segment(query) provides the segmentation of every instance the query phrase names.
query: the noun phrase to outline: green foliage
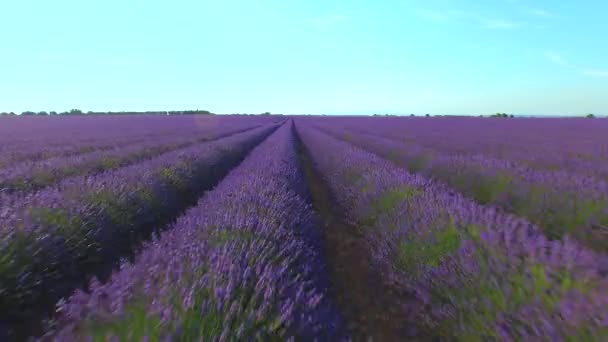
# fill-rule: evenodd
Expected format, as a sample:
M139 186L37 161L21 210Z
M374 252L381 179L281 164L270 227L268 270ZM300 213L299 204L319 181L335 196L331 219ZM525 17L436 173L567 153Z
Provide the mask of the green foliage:
M429 153L425 153L416 156L411 159L407 164L408 169L411 173L415 173L420 171L424 169L432 160L433 158L431 154Z
M240 229L228 229L224 228L218 230L214 230L210 235L209 240L211 245L217 247L221 246L231 241L237 241L248 242L252 241L255 237L255 235L252 231Z
M498 250L486 244L479 234L485 228L471 226L461 231L463 239L467 239L473 242L475 246L474 259L479 266L479 271L465 276L456 286L449 286L436 283L432 291L434 301L449 304L457 311L455 318L442 322L438 330L442 334L460 341L500 340L495 328L495 323L500 316L504 317L516 312L523 306L539 299L547 312L554 313L559 309L559 303L569 291L574 290L582 294L590 293L598 284L588 279L578 279L564 268L560 270L551 270L551 281L544 266L529 259L519 259L519 263L515 264L511 261L509 271L495 267L495 262L504 262L508 257ZM526 329L542 322L533 320L529 322L512 322L514 330L519 327ZM425 253L415 254L411 252L402 256L407 266L408 259ZM427 257L432 264L437 262L431 257ZM416 250L424 250L420 246Z
M130 227L131 223L135 221L134 217L138 214L138 208L132 203L128 203L123 199L118 198L115 194L108 190L104 190L93 193L90 193L87 200L92 206L102 209L105 216L113 223L124 228Z
M120 341L141 341L143 337L148 337L152 341L160 341L162 327L162 323L158 315L152 315L148 314L143 301L130 303L125 309L122 319L118 320L91 320L87 321L85 330L90 332L95 342L99 342L106 341L115 336Z
M494 177L476 177L476 181L471 184L471 191L476 199L482 204L491 203L498 199L501 195L512 188L513 178L507 174L501 174Z
M436 230L429 236L421 237L421 238L409 241L403 240L399 242L399 247L396 259L396 264L403 270L407 272L411 272L415 277L419 270L439 266L444 260L447 257L458 250L461 244L461 236L453 222L450 220L447 225Z
M184 182L184 178L180 174L176 168L172 167L166 167L168 168L163 168L158 171L160 177L165 183L179 189L187 188L187 184Z
M490 117L503 118L510 118L508 117L513 118L514 116L515 115L510 115L505 113L498 113L490 115Z
M43 170L38 170L33 173L30 182L29 187L39 188L42 187L52 184L56 179L57 178L55 174L51 171L42 169Z
M116 168L120 166L121 164L121 159L117 157L113 156L109 156L102 158L100 162L101 168L103 170L107 170Z
M72 225L78 221L76 217L71 217L67 211L63 209L47 208L35 208L30 208L29 215L33 220L46 227L52 227L56 229L69 229Z
M385 191L373 201L370 204L370 208L369 212L362 221L366 225L372 225L377 221L378 217L384 214L389 214L395 211L401 203L423 193L418 189L405 185L401 185L401 186L389 189Z

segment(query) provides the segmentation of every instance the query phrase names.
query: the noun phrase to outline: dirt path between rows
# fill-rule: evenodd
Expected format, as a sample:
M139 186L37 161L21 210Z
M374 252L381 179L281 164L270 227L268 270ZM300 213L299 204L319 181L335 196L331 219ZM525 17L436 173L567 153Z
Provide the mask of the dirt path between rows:
M298 152L310 191L314 208L319 218L324 239L324 250L330 272L330 292L345 317L347 330L354 341L429 341L416 336L414 325L405 323L405 318L400 315L393 309L395 305L391 303L392 294L384 288L371 268L369 261L371 260L365 238L359 228L348 223L326 184L317 171L309 153L296 133Z

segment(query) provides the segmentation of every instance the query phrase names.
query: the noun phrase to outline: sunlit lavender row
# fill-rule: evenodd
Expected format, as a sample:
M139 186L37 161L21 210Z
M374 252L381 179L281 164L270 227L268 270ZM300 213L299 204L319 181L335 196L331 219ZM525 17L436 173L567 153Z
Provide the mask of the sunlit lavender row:
M488 154L463 154L430 148L416 144L415 140L407 144L385 137L384 126L380 125L374 128L374 134L362 133L353 130L347 130L339 125L323 125L322 128L338 137L390 160L412 172L417 172L444 182L460 192L482 204L491 204L528 219L542 227L549 238L561 238L567 235L573 236L579 241L597 250L608 251L608 183L602 178L572 171L531 168L514 159L498 159ZM458 149L458 144L453 142L451 150ZM439 121L436 126L441 127Z
M563 119L547 118L505 120L488 118L484 119L467 117L453 118L448 117L426 118L357 118L351 117L346 119L342 118L329 118L322 122L354 130L358 132L374 133L417 146L452 154L481 155L513 161L537 169L546 169L570 171L608 179L608 141L605 136L608 129L608 121L570 118Z
M54 186L24 196L0 195L0 318L1 328L8 329L26 322L60 297L65 295L90 275L101 272L103 267L130 253L135 245L155 230L174 219L179 213L194 203L201 194L212 186L243 158L247 152L278 127L272 124L210 142L198 144L161 155L141 163L91 176L68 178Z
M608 337L608 259L605 254L597 254L567 238L563 241L549 241L539 228L522 219L502 213L491 207L480 206L441 184L408 172L377 156L331 137L310 126L310 122L306 121L297 127L315 162L339 201L355 222L362 226L374 253L373 262L380 271L385 282L403 294L402 298L395 298L396 306L403 298L403 321L414 320L440 336L464 341L481 340L595 340ZM414 302L408 297L412 293L416 296Z
M173 227L146 245L134 264L124 263L107 284L92 283L90 293L77 292L58 306L61 316L48 336L58 341L119 338L125 341L155 340L186 341L210 340L229 341L264 341L289 339L335 341L342 337L340 317L326 293L325 265L319 252L320 236L312 210L300 194L302 178L295 150L291 124L286 124L254 150L249 157L193 208L177 220Z
M255 121L256 125L280 121L275 117L259 117L254 120L243 116L219 117L203 115L170 117L141 115L139 116L114 116L110 117L98 116L46 117L0 117L0 168L11 166L17 162L29 162L53 157L66 156L117 148L131 144L172 136L188 136L216 130L224 130Z
M175 150L199 143L216 139L252 128L255 122L243 121L230 126L218 128L216 127L196 130L178 135L171 135L154 138L149 138L141 142L127 144L110 149L102 149L87 153L16 163L11 166L0 169L0 192L24 192L36 190L53 184L64 178L84 174L88 175L122 167L142 161L170 151Z

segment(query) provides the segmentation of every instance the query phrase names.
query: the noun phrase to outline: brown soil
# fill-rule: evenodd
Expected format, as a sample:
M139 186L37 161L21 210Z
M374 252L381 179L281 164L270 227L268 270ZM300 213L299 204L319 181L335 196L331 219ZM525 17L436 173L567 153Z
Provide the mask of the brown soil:
M380 283L378 275L374 272L370 264L370 250L361 229L348 223L344 216L344 212L337 204L331 192L317 171L309 153L296 134L298 145L298 151L309 188L313 206L319 218L324 239L325 256L327 260L330 272L330 293L344 315L348 332L354 341L421 341L430 339L419 337L416 333L415 325L408 322L406 317L399 313L395 307L394 295Z

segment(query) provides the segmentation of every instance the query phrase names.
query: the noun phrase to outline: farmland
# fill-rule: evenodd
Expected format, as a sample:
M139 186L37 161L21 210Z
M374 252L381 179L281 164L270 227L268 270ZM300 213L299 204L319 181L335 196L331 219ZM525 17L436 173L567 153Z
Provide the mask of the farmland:
M600 341L608 339L608 120L518 118L239 116L199 115L167 116L140 115L106 116L91 115L67 117L0 117L0 340L82 341L86 340L155 341L343 340L406 341Z

